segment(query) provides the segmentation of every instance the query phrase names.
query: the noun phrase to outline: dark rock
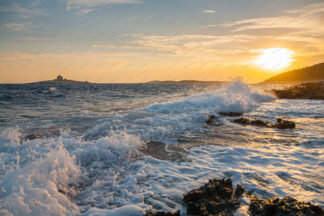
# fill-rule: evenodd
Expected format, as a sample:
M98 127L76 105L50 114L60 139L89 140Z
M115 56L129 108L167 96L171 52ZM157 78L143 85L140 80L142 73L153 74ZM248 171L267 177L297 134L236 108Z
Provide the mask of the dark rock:
M299 85L292 86L282 90L278 90L274 89L271 91L278 97L284 99L319 99L324 100L324 81L318 81L320 82L315 82L303 83Z
M300 202L290 197L285 197L281 199L276 197L265 199L260 198L253 195L249 195L251 200L250 208L249 208L251 215L265 216L272 215L285 215L292 216L296 215L313 216L324 216L324 210L317 206L315 206L310 203Z
M276 123L272 125L274 126L271 126L277 128L282 129L291 128L295 128L295 123L291 121L280 119L282 118L278 118Z
M157 212L151 213L146 213L146 216L180 216L180 211L174 212L170 212L161 211Z
M202 215L233 214L239 206L240 202L236 196L234 196L231 179L211 179L207 184L203 186L198 189L193 190L184 196L183 200L187 205L187 213L191 215Z
M241 197L239 196L243 195L244 191L245 191L244 187L238 184L237 185L235 192L235 196L237 197Z
M241 112L219 112L218 114L220 115L234 117L241 116L244 114Z
M283 129L295 128L295 123L291 121L280 119L282 118L278 118L276 123L275 123L264 121L260 119L252 119L244 117L240 117L242 118L236 119L234 121L235 123L251 125L274 128Z
M24 138L24 140L32 140L42 138L37 134L31 133L33 134L26 135Z
M264 127L268 126L268 123L262 120L258 119L251 119L244 117L240 117L242 118L236 119L234 121L235 123L246 124L260 126L264 126Z
M207 125L208 124L211 124L215 121L216 117L215 115L211 115L207 117L209 118L206 120Z

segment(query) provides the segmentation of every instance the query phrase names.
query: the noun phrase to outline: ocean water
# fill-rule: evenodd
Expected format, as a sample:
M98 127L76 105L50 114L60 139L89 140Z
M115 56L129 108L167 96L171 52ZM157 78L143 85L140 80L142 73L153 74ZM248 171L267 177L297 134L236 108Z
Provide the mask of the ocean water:
M183 195L191 190L204 184L211 178L231 177L234 183L244 185L246 190L264 198L275 196L291 196L302 201L310 201L317 205L324 206L324 101L316 100L280 100L264 92L270 86L249 86L240 82L228 84L44 84L0 85L0 215L143 215L146 211L159 210L171 211L180 210L185 216L185 208L182 202ZM233 123L234 117L219 116L218 112L243 112L245 116L275 121L278 116L296 122L296 128L283 130L240 125ZM242 197L242 205L236 215L248 215L248 200ZM214 125L205 124L209 114L218 116ZM25 136L36 133L38 139L28 140ZM146 143L153 141L150 151L144 151Z

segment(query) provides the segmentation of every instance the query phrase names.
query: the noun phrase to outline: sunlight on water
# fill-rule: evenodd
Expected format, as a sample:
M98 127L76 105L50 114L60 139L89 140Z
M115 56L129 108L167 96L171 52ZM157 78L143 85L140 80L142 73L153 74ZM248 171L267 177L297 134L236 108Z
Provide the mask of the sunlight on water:
M324 124L323 101L313 100L278 100L242 83L237 83L228 86L175 84L147 85L57 85L54 91L48 91L48 86L9 86L1 85L1 94L10 95L11 99L1 100L0 169L0 213L6 215L78 215L117 215L124 214L143 215L147 210L158 209L170 211L184 209L182 201L183 194L206 183L209 178L231 177L235 183L241 183L249 191L264 198L274 196L289 196L323 206L324 183L323 179L324 167L323 153L324 133ZM242 125L232 122L236 117L220 116L217 112L244 112L246 117L261 118L267 121L274 121L279 117L296 122L296 128L283 130ZM142 148L143 144L150 141L161 142L159 146L144 154ZM209 114L218 116L214 125L205 124ZM29 134L33 134L38 139L26 139ZM240 211L246 214L247 208L243 206ZM122 94L121 89L132 93ZM38 99L42 105L35 103ZM163 143L167 144L166 150Z

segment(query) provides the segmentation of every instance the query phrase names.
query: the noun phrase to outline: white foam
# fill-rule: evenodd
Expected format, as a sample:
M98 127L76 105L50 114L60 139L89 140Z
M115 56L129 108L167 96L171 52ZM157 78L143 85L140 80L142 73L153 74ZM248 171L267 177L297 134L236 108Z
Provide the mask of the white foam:
M165 138L175 137L179 134L197 138L192 132L200 131L205 125L206 115L221 112L246 112L254 110L265 102L273 101L272 97L252 91L248 86L238 82L221 89L171 102L156 104L108 117L105 123L88 132L88 136L93 135L92 139L85 140L71 135L70 131L63 131L59 137L33 140L21 144L19 139L21 135L18 129L9 129L2 132L0 138L0 166L1 170L0 187L0 214L9 215L142 215L147 211L155 209L168 211L183 210L182 200L183 194L206 183L209 178L231 177L235 184L239 183L259 196L291 196L304 201L310 201L323 206L323 190L320 185L324 184L320 176L324 172L321 145L313 149L302 146L280 145L285 140L315 140L309 134L314 132L318 142L323 141L323 136L318 135L323 131L321 119L315 126L302 128L291 132L287 131L282 132L271 129L264 131L259 128L252 130L224 122L232 130L239 128L230 137L226 146L216 145L205 145L197 147L187 147L188 161L162 161L140 153L136 148L149 139L165 141ZM232 140L239 133L253 143L253 135L260 137L268 145L250 146L230 146ZM287 112L297 106L273 102L254 112L259 115L275 112L280 113L284 106ZM243 205L237 214L246 214L247 207ZM110 130L116 125L121 130ZM207 136L205 131L201 131L202 136ZM213 127L222 132L223 128ZM309 120L308 125L315 121ZM279 145L273 143L281 141ZM309 110L314 106L309 105ZM247 144L244 139L242 144Z
M75 164L74 159L65 149L57 149L48 153L42 158L29 164L23 168L19 168L14 171L7 173L4 177L1 183L0 208L4 209L14 215L61 215L74 214L78 212L78 206L69 200L68 196L73 196L75 193L74 189L69 185L77 182L80 175L80 168ZM59 192L60 191L64 192L66 195Z
M202 94L195 95L172 102L154 104L144 108L131 111L124 114L117 114L111 118L107 119L105 123L95 127L87 133L87 137L97 137L109 135L110 128L126 128L128 133L140 136L142 140L159 140L166 137L172 137L181 134L185 131L195 131L200 129L207 119L209 115L218 115L218 112L248 112L256 108L263 102L274 101L273 97L269 95L259 93L253 90L246 84L240 82L236 82L231 85Z

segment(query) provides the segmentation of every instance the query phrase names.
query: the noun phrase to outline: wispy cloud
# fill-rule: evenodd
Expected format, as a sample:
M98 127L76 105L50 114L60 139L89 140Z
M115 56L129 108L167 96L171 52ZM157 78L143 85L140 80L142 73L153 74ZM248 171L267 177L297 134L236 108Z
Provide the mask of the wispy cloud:
M5 27L10 30L13 31L29 31L30 29L31 22L27 22L25 23L9 23L5 24Z
M77 9L84 8L93 8L97 7L102 6L113 4L126 4L135 3L139 3L142 1L138 0L65 0L66 4L66 9L69 10L77 8Z
M274 17L263 17L259 18L238 20L238 21L228 23L213 25L205 26L208 27L219 27L230 28L232 33L239 32L248 30L269 29L274 29L278 28L287 29L294 29L296 33L296 31L302 31L309 30L322 32L324 29L323 21L324 11L324 3L319 3L315 4L312 4L306 7L293 10L285 11L284 10L283 15Z
M215 10L209 9L208 10L204 10L201 12L205 13L210 14L214 14L217 12Z
M11 6L7 7L0 7L0 11L7 12L11 12L16 14L23 18L28 19L29 19L36 16L44 15L46 13L43 10L39 9L30 9L22 7L17 3L13 3Z

